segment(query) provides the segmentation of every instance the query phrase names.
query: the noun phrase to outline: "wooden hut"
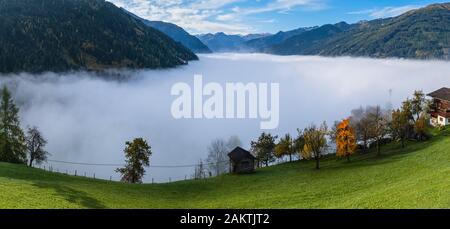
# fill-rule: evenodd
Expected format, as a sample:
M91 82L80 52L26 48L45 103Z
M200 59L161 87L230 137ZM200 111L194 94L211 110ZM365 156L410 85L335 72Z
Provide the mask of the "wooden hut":
M255 168L255 156L254 156L248 151L240 147L236 147L235 149L231 151L228 155L230 159L230 173L244 173L253 172Z

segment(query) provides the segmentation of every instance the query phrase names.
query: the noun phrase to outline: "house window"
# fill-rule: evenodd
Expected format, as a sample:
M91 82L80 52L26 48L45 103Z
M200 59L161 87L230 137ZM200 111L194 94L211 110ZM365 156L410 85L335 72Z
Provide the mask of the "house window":
M439 116L439 121L442 122L444 122L444 118L440 117Z

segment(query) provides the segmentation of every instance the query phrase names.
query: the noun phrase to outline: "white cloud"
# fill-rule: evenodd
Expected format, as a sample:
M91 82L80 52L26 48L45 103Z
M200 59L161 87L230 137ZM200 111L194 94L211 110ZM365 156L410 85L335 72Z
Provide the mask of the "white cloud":
M258 22L265 23L273 23L277 21L274 19L267 19L265 20L261 20Z
M191 8L203 10L206 9L218 9L230 4L243 1L244 0L203 0L194 3L190 5Z
M243 0L205 0L201 1L181 0L166 0L162 1L156 0L108 0L118 6L128 10L133 13L143 18L150 20L159 20L174 23L182 27L192 33L215 32L223 31L229 33L246 33L253 30L251 27L243 24L239 24L235 22L225 22L218 20L213 20L222 12L221 8L230 4L238 2Z
M313 0L276 0L276 1L268 3L267 5L261 7L251 8L244 8L246 9L239 8L235 10L237 14L242 15L248 15L261 13L277 11L284 12L289 11L296 7L302 6L309 9L319 10L324 8L325 4L321 1Z
M349 12L349 14L361 14L368 15L373 18L383 18L394 17L402 14L411 10L417 9L422 7L424 6L418 5L404 5L406 6L392 7L376 8L372 9L368 9L357 11Z
M273 0L261 7L241 7L236 5L249 1L247 0L203 0L199 1L191 0L108 0L120 7L124 8L141 17L150 20L161 20L177 24L192 33L219 32L224 32L232 34L245 34L255 32L253 27L248 22L244 22L243 17L249 15L275 11L284 12L289 11L297 7L303 7L309 9L321 9L324 5L322 0Z
M236 20L237 17L236 16L238 15L234 14L221 14L223 15L219 15L215 18L220 21L225 21Z

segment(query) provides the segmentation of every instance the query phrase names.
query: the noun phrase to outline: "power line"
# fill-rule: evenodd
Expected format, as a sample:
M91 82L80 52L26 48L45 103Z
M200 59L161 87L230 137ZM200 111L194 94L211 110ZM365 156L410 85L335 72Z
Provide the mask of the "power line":
M66 164L83 165L94 166L123 166L123 164L106 164L92 163L76 162L63 161L57 160L46 160L49 162L61 163Z
M75 162L56 160L46 160L49 162L59 163L76 165L95 166L116 166L114 167L120 166L124 166L124 164L117 164L97 163L91 163L79 162ZM201 164L188 164L184 165L151 165L147 167L160 168L181 168L196 167L200 165ZM208 163L203 163L203 165L212 165L224 163L228 163L230 161L218 161L220 162Z

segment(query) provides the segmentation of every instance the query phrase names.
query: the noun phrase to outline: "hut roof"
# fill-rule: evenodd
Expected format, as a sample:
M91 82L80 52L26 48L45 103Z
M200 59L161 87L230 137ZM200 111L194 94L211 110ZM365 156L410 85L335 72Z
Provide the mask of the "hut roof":
M439 99L450 101L450 88L449 88L444 87L440 89L428 94L428 96Z
M228 155L229 156L231 160L236 161L240 161L245 158L248 158L255 159L255 156L253 154L246 150L240 147L236 147L235 149L231 151Z

